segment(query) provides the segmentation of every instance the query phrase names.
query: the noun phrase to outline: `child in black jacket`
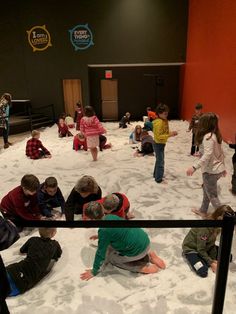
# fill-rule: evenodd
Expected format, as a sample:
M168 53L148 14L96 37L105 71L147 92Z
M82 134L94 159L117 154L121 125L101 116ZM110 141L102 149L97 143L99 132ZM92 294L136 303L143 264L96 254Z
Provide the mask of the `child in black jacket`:
M6 267L7 275L11 291L8 296L15 296L25 292L30 289L34 286L44 277L49 273L52 268L54 264L60 257L62 253L61 247L57 241L50 239L55 236L56 232L56 228L40 228L39 231L40 237L33 237L29 238L25 244L20 248L20 252L27 254L26 258L20 262L11 264Z
M236 194L236 143L234 144L230 141L228 141L229 147L235 150L235 152L232 158L233 168L232 181L231 179L232 187L232 192L235 196ZM235 139L236 141L236 138Z

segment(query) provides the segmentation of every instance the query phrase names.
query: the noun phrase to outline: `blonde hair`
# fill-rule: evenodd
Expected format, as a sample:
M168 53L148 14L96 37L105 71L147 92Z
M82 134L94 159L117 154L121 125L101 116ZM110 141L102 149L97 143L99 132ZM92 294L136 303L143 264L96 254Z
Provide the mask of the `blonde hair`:
M208 219L218 220L219 218L223 218L223 216L227 213L231 215L234 215L235 214L233 209L228 205L222 205L216 209L213 213L208 216Z
M99 188L97 183L93 177L91 176L86 175L79 179L74 188L78 193L97 193Z
M39 233L42 238L52 238L55 234L57 230L56 228L39 228Z
M31 134L33 138L38 135L40 134L40 132L36 130L33 130Z

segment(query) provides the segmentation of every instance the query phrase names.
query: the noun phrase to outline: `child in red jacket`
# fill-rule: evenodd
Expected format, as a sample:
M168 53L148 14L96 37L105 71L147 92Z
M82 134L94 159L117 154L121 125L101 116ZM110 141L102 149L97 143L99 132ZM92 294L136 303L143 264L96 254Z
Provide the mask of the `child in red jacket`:
M129 213L130 203L126 195L121 193L116 192L106 196L101 199L96 201L97 202L102 204L104 208L104 213L106 214L110 214L118 216L125 219L129 219L134 218L134 216L130 211ZM87 218L85 214L86 206L87 208L88 203L84 205L83 210L83 220L87 220Z
M74 137L73 144L73 148L76 152L77 151L83 148L84 151L87 151L87 142L85 136L80 132L78 132Z
M43 146L41 141L39 140L40 136L40 132L36 130L33 130L32 133L32 137L31 139L27 141L26 148L26 155L31 159L52 158L50 157L52 157L49 151Z
M68 136L73 136L71 132L69 130L67 125L66 124L64 119L63 118L59 118L58 125L58 133L60 138Z
M0 209L5 219L11 220L14 224L19 225L20 221L31 220L37 220L41 218L36 192L40 185L40 183L37 177L31 174L27 174L22 177L21 181L21 185L15 188L2 198L0 205Z

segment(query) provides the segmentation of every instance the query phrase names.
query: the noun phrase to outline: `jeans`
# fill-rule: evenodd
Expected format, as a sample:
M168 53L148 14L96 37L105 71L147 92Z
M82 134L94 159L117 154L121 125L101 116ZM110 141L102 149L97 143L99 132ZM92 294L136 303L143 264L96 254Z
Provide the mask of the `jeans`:
M153 146L156 158L156 159L153 176L154 177L156 182L159 183L161 183L163 179L164 171L164 154L165 144L155 143L154 142Z

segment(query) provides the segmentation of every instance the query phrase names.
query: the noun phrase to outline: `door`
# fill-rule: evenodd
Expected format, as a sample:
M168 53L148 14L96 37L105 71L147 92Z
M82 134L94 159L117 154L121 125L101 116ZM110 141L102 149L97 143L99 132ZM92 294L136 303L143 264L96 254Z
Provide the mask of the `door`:
M76 103L80 101L82 104L82 99L81 80L79 79L64 79L63 82L64 103L65 108L65 112L73 117L74 117Z
M107 80L102 78L101 83L101 90L102 110L102 116L103 120L118 120L118 81L115 79L111 79Z

